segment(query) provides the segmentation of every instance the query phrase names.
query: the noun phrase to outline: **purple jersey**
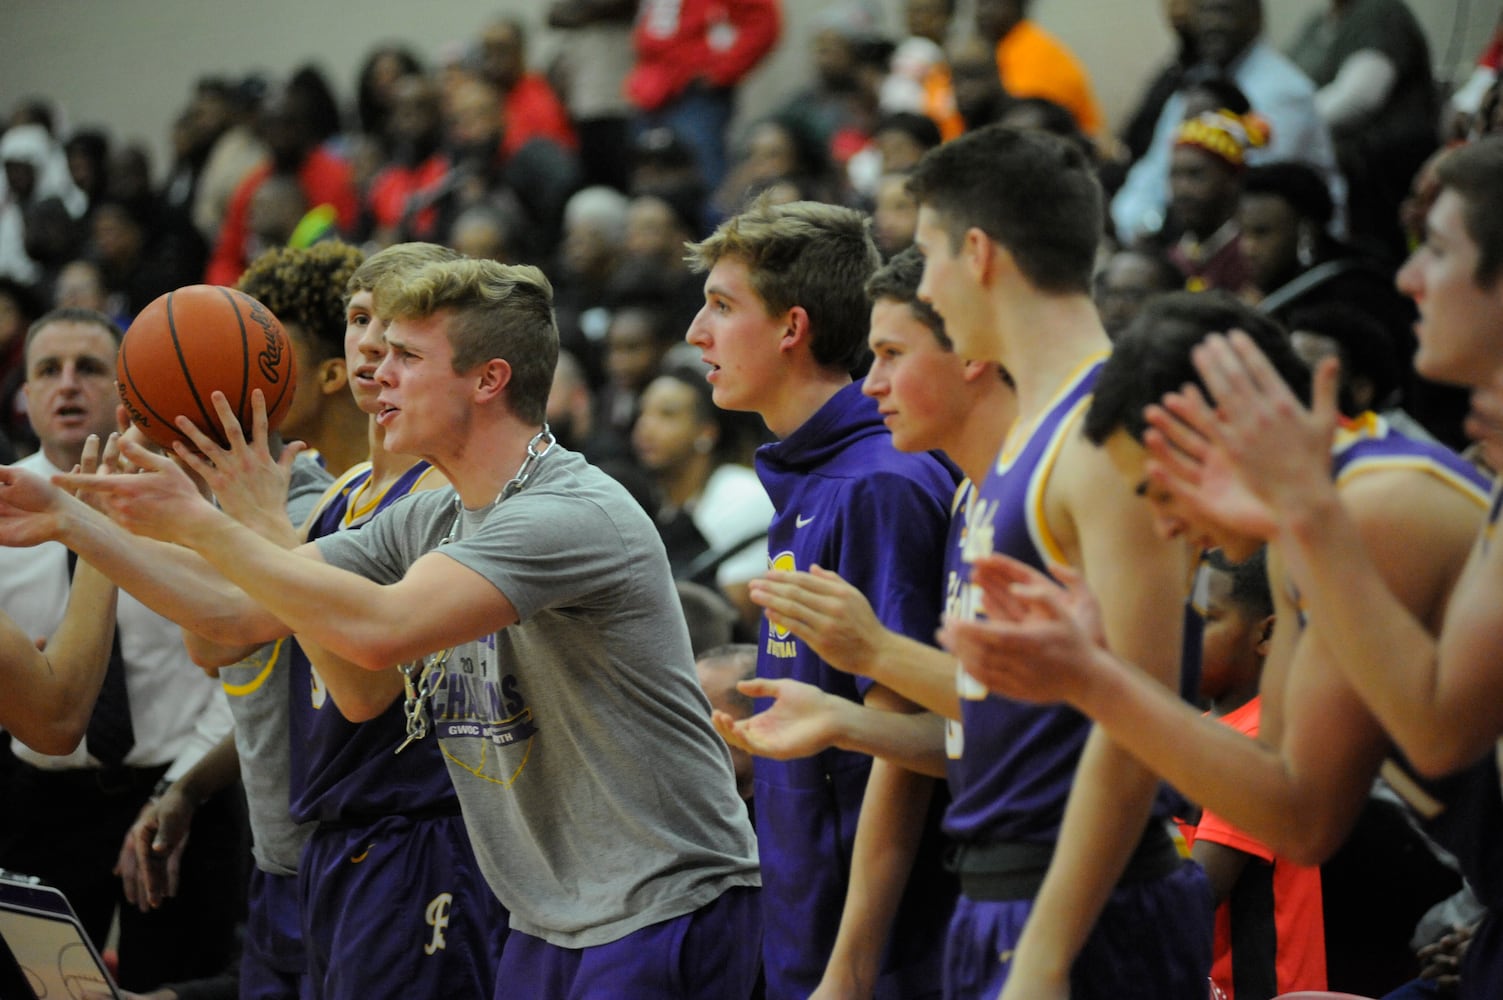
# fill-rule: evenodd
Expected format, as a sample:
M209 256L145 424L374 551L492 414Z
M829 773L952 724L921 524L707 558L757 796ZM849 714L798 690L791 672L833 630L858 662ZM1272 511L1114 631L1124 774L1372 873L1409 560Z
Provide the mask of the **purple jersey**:
M757 452L757 471L776 509L767 543L773 569L806 571L815 564L836 572L865 594L886 627L929 643L939 622L942 547L956 476L951 468L932 456L897 453L873 401L855 384L842 389L792 435ZM807 996L820 979L834 941L845 896L858 817L871 758L833 748L809 758L787 761L755 759L756 823L762 859L765 955L768 997ZM904 990L910 981L938 983L944 927L954 900L954 882L938 868L941 852L935 823L920 850L892 935L878 996ZM762 622L757 675L768 678L793 678L859 702L871 683L833 670L793 635Z
M336 708L301 647L293 644L291 668L291 697L292 815L296 821L359 823L386 815L449 812L457 816L459 805L435 740L418 740L400 754L393 752L405 737L405 718L400 697L379 716L363 723L350 723ZM367 462L348 472L330 489L309 530L309 541L340 530L358 529L374 515L409 494L432 469L422 461L402 475L392 487L378 496L366 496L371 470Z
M991 695L960 672L961 722L948 727L949 780L953 800L945 818L945 832L958 842L1052 842L1057 838L1064 807L1091 723L1083 715L1064 705L1035 705ZM947 562L953 615L975 616L980 602L969 582L969 564L982 555L1000 551L1044 572L1065 559L1050 535L1043 511L1043 495L1056 457L1087 406L1101 364L1098 359L1075 374L1034 422L1015 425L988 476L970 496L963 526L953 532Z
M971 843L1021 842L1052 843L1056 840L1078 761L1091 727L1088 718L1064 705L1035 705L992 695L960 672L961 722L949 725L947 743L952 802L945 818L945 832L956 841ZM971 592L968 565L981 555L1000 551L1044 572L1066 560L1046 522L1042 501L1056 457L1086 410L1101 365L1098 357L1072 374L1037 419L1014 427L989 474L969 499L964 525L952 533L947 563L950 614L975 615L980 597ZM1162 792L1155 803L1155 816L1167 817L1169 808Z
M376 719L352 724L338 710L300 647L294 645L292 660L291 760L293 816L321 822L306 846L298 874L303 932L315 995L327 1000L372 1000L400 996L491 996L509 917L480 873L462 820L456 793L434 738L415 741L399 754L394 751L406 736L401 697ZM378 513L410 494L432 468L418 462L381 495L367 496L371 472L368 462L347 473L329 490L309 530L309 540L344 530L358 530Z

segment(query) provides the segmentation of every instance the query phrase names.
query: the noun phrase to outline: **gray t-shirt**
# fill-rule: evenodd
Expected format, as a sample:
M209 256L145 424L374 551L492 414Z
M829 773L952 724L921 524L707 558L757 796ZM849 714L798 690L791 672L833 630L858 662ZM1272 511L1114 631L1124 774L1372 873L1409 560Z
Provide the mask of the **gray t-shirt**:
M509 599L521 618L518 624L453 649L433 706L434 723L483 873L512 916L512 927L560 946L576 948L608 943L646 926L693 911L733 886L760 885L754 836L736 789L729 753L708 722L709 709L693 668L686 626L657 530L639 506L616 482L558 445L543 456L525 489L499 504L460 513L452 489L407 497L375 518L363 531L332 534L317 541L324 560L379 582L395 583L418 558L435 549L485 577ZM453 528L455 540L439 546Z
M276 875L295 875L303 846L315 828L313 823L297 824L291 819L289 800L289 679L291 636L265 645L244 660L220 669L219 679L226 692L234 721L234 733L253 837L253 853L258 869ZM300 527L333 479L316 461L300 455L293 465L286 509L292 523Z

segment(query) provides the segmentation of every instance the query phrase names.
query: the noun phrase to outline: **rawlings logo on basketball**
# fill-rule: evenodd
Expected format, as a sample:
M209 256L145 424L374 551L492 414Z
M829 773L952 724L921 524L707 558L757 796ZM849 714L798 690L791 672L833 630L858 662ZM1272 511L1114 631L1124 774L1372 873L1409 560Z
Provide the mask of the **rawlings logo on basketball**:
M271 384L279 383L282 376L281 370L283 343L281 334L276 322L264 305L254 299L250 299L250 320L262 329L265 339L265 346L258 356L258 367L263 377Z
M152 425L148 415L144 413L138 408L133 399L127 392L124 383L117 381L117 393L130 418L131 422L141 427L143 431Z

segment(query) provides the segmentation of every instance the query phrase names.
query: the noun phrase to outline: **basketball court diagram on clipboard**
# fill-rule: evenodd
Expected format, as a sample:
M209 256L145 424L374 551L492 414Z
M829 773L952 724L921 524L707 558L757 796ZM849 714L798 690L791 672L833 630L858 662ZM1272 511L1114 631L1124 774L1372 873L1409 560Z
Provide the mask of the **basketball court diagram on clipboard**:
M94 1000L101 997L118 999L119 995L102 961L63 895L55 889L6 873L0 876L0 940L5 954L1 956L13 978L17 970L34 1000Z

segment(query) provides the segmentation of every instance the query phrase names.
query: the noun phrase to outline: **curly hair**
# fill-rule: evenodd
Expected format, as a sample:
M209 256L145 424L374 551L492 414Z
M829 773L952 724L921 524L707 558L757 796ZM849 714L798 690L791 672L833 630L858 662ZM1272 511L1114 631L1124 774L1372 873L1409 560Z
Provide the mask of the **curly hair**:
M345 289L351 277L365 258L358 248L339 242L324 242L305 248L273 248L259 255L240 278L236 288L262 302L284 325L296 327L319 360L343 357L346 324Z

